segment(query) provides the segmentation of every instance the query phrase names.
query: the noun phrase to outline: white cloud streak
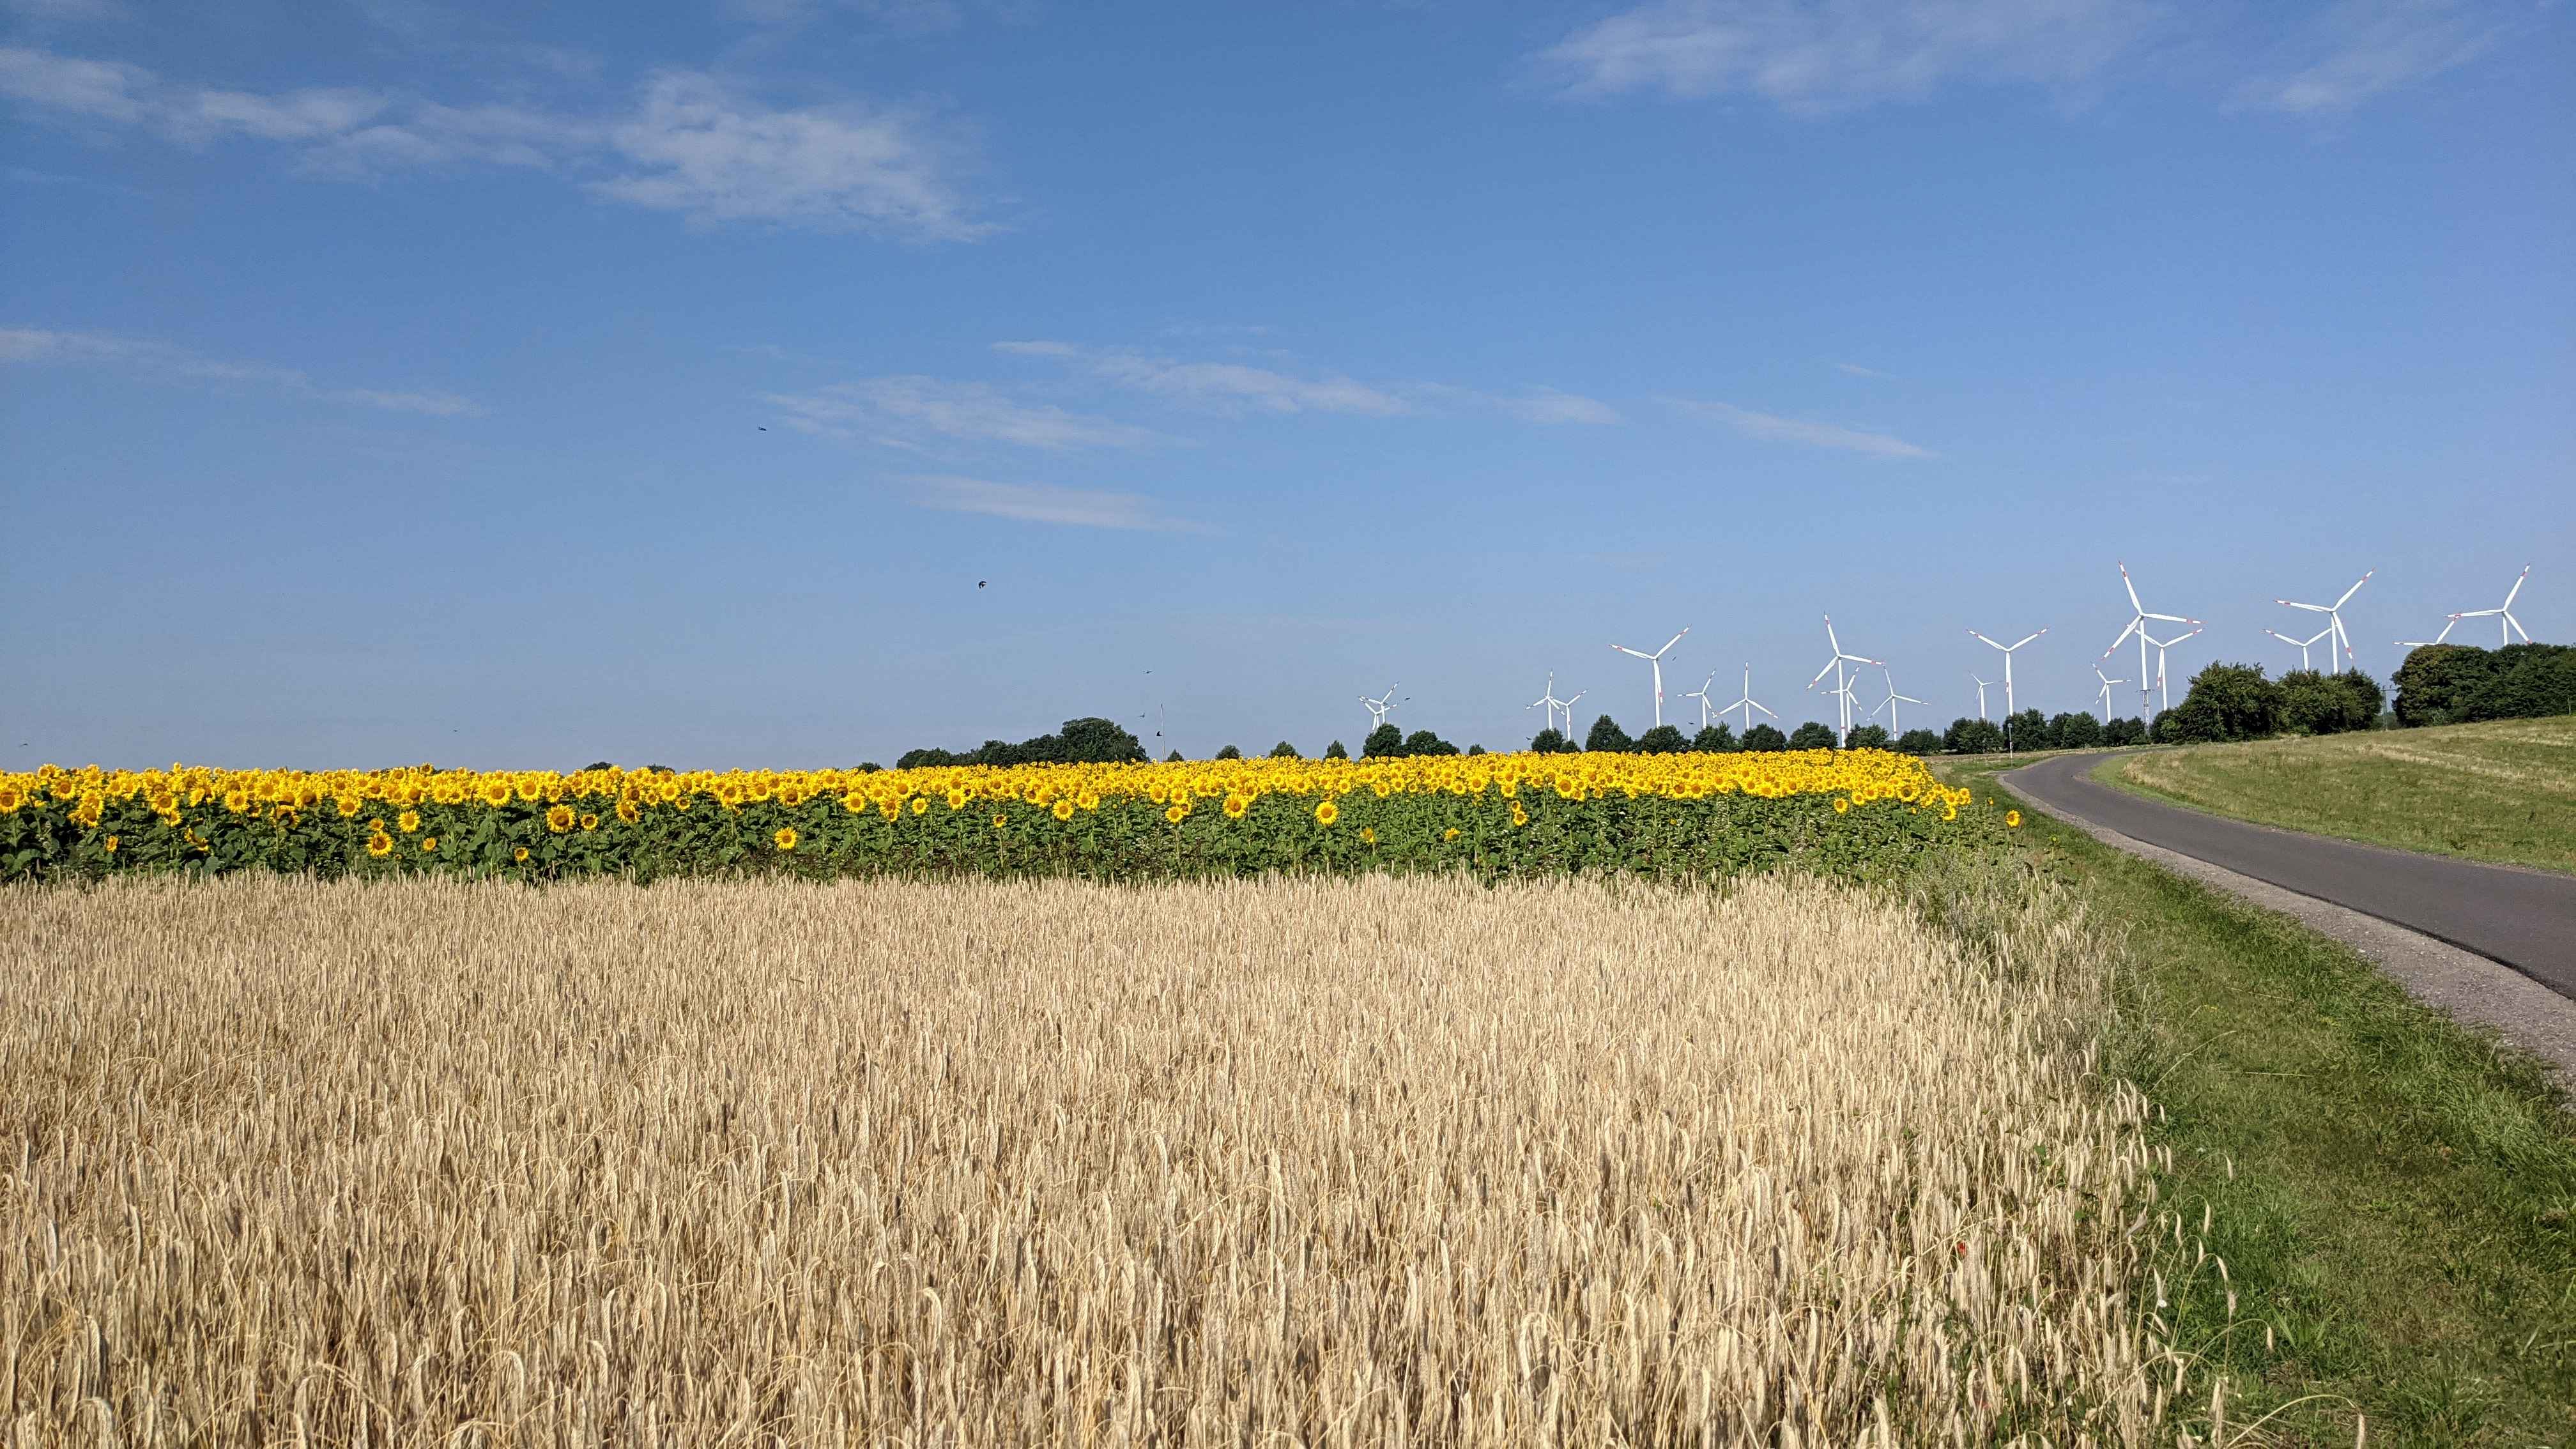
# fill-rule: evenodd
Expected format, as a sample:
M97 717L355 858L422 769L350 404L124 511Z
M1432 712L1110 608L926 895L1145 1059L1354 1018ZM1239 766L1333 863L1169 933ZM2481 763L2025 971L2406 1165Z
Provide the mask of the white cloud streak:
M1831 111L1924 97L1948 82L2021 83L2062 88L2082 83L2137 41L2155 22L2161 9L2150 0L1656 0L1582 28L1538 57L1575 94L1601 95L1646 90L1683 98L1736 94L1758 96L1795 111Z
M1153 501L1141 495L1122 492L1084 490L1051 485L1003 483L949 475L920 475L909 480L918 490L914 501L923 507L989 515L1028 522L1111 529L1177 532L1205 532L1203 526L1157 513Z
M1729 403L1671 399L1672 405L1688 414L1720 422L1745 435L1769 441L1780 441L1854 452L1887 459L1922 459L1936 456L1932 451L1887 434L1788 418L1734 406Z
M1177 441L1157 432L1052 406L1019 401L984 383L947 381L923 376L891 376L830 385L803 394L766 394L764 400L781 409L790 425L817 435L884 442L923 432L963 441L1004 443L1053 450L1141 447Z
M2341 113L2382 94L2428 78L2467 62L2493 44L2503 28L2486 8L2453 0L2352 0L2332 8L2321 21L2324 57L2290 75L2250 80L2236 93L2239 104L2297 114Z
M177 379L263 387L291 396L431 416L474 416L485 410L470 399L440 391L398 391L318 385L304 371L263 363L207 358L160 340L101 333L0 327L0 364L111 366Z
M1495 394L1440 383L1369 384L1338 374L1307 376L1234 362L1175 359L1131 350L1090 348L1054 340L1012 340L993 344L998 353L1063 361L1114 385L1225 412L1261 412L1282 415L1317 413L1381 417L1413 415L1451 405L1494 409L1535 425L1614 424L1623 421L1615 410L1595 399L1540 386L1518 394Z
M372 177L406 169L472 163L560 172L600 199L680 214L697 223L748 222L932 241L973 239L995 229L976 218L954 178L962 148L917 114L848 104L781 109L705 72L669 71L648 78L631 108L614 114L578 115L502 105L455 105L352 88L311 88L272 94L171 84L138 67L0 46L0 95L24 110L76 125L138 127L185 146L240 139L291 148L298 170L323 176Z

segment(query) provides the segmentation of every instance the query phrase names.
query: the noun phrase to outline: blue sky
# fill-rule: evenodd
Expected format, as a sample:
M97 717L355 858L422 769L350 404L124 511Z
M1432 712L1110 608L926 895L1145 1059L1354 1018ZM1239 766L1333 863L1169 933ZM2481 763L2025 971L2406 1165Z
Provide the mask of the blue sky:
M2376 568L2345 617L2370 671L2535 566L2514 612L2541 639L2576 636L2576 43L2563 5L2420 0L2182 6L2115 0L1655 0L1640 6L1358 1L1282 7L894 0L709 0L656 7L0 0L0 674L0 763L823 765L1038 732L1073 714L1112 713L1190 754L1361 737L1359 694L1400 685L1399 723L1497 747L1527 740L1546 674L1637 730L1651 714L1646 666L1608 651L1693 629L1666 661L1667 718L1697 719L1681 692L1742 668L1787 723L1832 712L1804 683L1826 657L1823 613L1938 724L1969 710L1994 656L1965 633L2052 632L2018 656L2020 702L2076 710L2129 611L2114 565L2125 559L2152 609L2209 621L2171 662L2296 659L2264 634Z

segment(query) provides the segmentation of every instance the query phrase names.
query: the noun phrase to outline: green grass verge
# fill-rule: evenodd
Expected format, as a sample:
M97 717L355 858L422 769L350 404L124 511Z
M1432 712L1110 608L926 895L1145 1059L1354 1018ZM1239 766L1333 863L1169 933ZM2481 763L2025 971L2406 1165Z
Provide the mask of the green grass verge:
M2156 750L2108 761L2093 773L2105 783L2153 798L2266 824L2417 850L2576 872L2576 715L2441 727Z
M2225 1260L2237 1301L2231 1328L2223 1284L2210 1272L2193 1275L2177 1306L2185 1349L2202 1357L2202 1379L2180 1402L2206 1404L2212 1375L2228 1379L2231 1434L2260 1419L2262 1443L2352 1445L2356 1413L2368 1415L2372 1445L2576 1445L2576 1124L2535 1061L2418 1004L2356 953L2314 931L2110 848L2024 805L2021 848L2030 867L2075 891L2095 928L2121 939L2125 975L2111 1067L2142 1085L2162 1110L2157 1133L2172 1155L2164 1200L2210 1219L2207 1248ZM2001 808L1991 763L1948 766L1953 781L1977 789L1977 809Z

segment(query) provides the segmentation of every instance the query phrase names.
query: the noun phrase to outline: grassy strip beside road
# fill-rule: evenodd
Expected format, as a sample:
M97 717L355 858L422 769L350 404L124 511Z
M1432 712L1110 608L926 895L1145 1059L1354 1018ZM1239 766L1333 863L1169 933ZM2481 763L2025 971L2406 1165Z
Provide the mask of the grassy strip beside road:
M2576 715L2440 727L2189 747L2128 755L2097 768L2095 778L2144 796L2254 822L2390 846L2576 872Z
M2369 1416L2373 1444L2576 1444L2576 1128L2532 1062L2418 1004L2356 953L2310 930L2117 851L2024 806L2023 846L2030 868L2068 884L2102 928L2123 936L2128 967L2113 1067L2145 1087L2164 1113L2157 1133L2174 1154L2166 1201L2211 1210L2210 1249L2226 1260L2238 1300L2233 1330L2180 1344L2229 1381L2232 1426L2272 1414L2263 1431L2276 1443L2350 1445L2356 1410ZM2177 1306L2185 1325L2227 1322L2223 1297L2227 1287L2203 1274ZM2015 761L1948 765L1953 782L1975 787L1978 809L2002 808L1992 776Z

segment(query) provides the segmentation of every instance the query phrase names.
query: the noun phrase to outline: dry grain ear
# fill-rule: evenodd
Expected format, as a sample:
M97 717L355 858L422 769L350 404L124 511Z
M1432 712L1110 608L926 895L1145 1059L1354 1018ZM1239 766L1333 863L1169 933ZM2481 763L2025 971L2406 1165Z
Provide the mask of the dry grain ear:
M335 884L250 876L1 893L0 1096L22 1105L0 1216L20 1238L0 1259L0 1343L20 1343L14 1404L46 1423L109 1415L128 1444L401 1443L479 1426L497 1442L663 1441L1238 1442L1918 1442L1930 1436L2153 1439L2180 1364L2128 1289L2172 1214L2154 1212L2141 1098L2095 1085L2087 1034L2104 969L2042 891L1976 898L1968 932L1893 896L1767 876L1715 890L1379 877L1139 887L1022 883Z

